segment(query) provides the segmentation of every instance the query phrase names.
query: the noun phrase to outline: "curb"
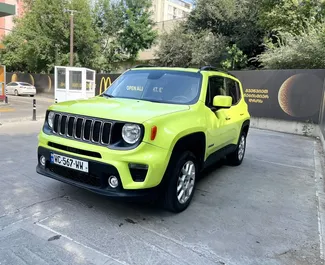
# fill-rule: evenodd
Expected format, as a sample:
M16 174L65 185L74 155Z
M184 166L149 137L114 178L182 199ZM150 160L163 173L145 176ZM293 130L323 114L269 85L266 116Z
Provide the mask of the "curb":
M323 165L324 161L322 146L320 142L321 141L315 141L314 144L314 161L315 171L314 175L316 187L317 208L318 222L318 227L320 246L320 256L322 263L323 265L324 263L325 237L325 199L324 178L323 180L324 173L324 169Z
M11 103L0 103L0 108L5 107L10 107L11 105Z
M35 122L35 121L33 121L31 117L24 117L18 118L6 119L2 120L0 116L0 125L2 125L10 123L16 123L24 121L28 121ZM41 115L43 116L38 116L36 117L36 122L40 120L44 120L45 119L45 115Z

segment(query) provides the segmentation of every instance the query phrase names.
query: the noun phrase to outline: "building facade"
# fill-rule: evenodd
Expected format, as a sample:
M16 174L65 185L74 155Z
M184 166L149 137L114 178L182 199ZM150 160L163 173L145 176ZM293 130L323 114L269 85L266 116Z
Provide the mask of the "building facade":
M190 13L192 9L192 5L189 3L185 1L181 0L152 0L152 2L153 20L158 23L159 22L178 19L185 18Z
M16 8L15 16L11 16L1 17L0 20L0 40L11 31L14 26L14 17L19 17L23 16L24 12L24 5L23 0L0 0L0 3L6 3L4 4L14 5Z
M183 0L152 0L152 18L155 23L155 28L158 32L158 34L162 34L162 33L171 31L180 21L186 19L189 14L193 9L193 5ZM158 48L159 44L140 52L138 58L139 61L147 61L155 59L155 50Z

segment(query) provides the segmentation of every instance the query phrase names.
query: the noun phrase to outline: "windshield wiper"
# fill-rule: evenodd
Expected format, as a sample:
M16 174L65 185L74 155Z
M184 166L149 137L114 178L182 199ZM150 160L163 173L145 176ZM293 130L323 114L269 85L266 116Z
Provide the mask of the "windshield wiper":
M112 95L103 93L101 96L107 97L110 98L114 98L114 96Z
M137 99L139 100L151 102L156 103L165 103L160 100L148 99L147 99Z

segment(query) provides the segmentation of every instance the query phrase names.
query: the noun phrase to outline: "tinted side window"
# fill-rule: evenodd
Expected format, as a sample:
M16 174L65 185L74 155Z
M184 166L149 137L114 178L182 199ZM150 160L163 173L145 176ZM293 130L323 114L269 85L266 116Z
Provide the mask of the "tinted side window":
M206 105L209 107L211 107L213 102L213 98L218 95L226 95L226 92L224 78L220 76L209 77L208 91L207 89Z
M240 95L239 86L238 82L229 78L225 78L226 82L226 95L231 96L233 100L232 101L232 105L233 105L237 104L240 99Z

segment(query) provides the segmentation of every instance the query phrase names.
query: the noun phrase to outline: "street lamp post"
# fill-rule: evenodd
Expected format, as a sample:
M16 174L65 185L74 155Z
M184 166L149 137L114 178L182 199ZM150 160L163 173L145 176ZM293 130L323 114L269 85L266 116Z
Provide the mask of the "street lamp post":
M77 10L65 9L66 12L70 12L70 66L73 66L73 56L74 58L73 53L74 52L73 49L74 41L73 37L74 31L74 13L78 13L78 11Z

